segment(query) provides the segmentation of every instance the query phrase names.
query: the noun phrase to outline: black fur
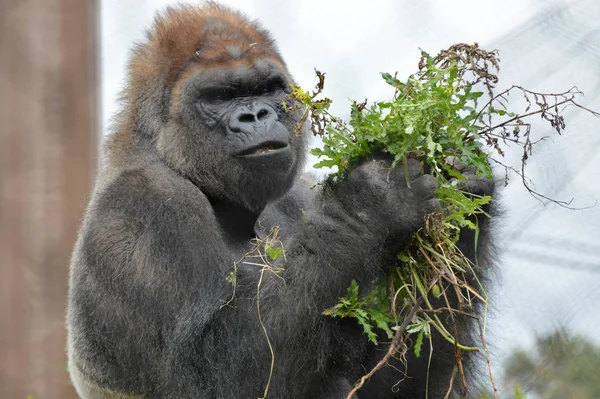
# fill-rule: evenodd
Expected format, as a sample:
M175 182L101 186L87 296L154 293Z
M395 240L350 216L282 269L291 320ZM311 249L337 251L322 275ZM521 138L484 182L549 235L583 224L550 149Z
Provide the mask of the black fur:
M124 107L107 146L107 158L97 183L72 260L68 316L70 369L76 387L83 398L262 398L269 377L271 361L270 341L275 356L268 398L344 398L360 375L382 354L369 346L355 322L324 317L321 313L344 295L352 280L365 287L385 272L412 234L423 225L424 215L436 209L434 178L422 174L417 162L408 162L412 188L406 187L403 168L389 170L389 160L367 160L351 172L346 180L332 189L311 189L312 182L297 176L303 162L307 130L295 131L302 111L286 112L280 104L293 83L270 38L260 27L234 12L211 3L201 8L181 6L161 15L147 42L137 47L131 66L130 84L123 97ZM277 224L286 255L275 262L284 269L279 276L249 264L237 264L235 289L226 278L250 247L250 239L263 236ZM391 387L403 377L390 368L377 375L358 395L361 399L393 396ZM436 354L430 378L435 383L429 397L435 398L447 385L454 360L451 346L446 357ZM397 398L423 397L426 368L421 360L408 368L413 377L399 384ZM251 152L266 143L278 150L264 153ZM231 54L215 53L222 46Z

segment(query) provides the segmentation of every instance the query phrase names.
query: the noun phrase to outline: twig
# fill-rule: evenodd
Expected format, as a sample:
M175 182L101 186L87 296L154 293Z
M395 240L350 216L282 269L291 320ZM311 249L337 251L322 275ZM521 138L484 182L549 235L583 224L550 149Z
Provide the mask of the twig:
M538 110L529 112L524 114L520 114L513 117L503 122L491 127L489 127L479 132L480 135L484 135L494 130L511 123L519 119L523 119L534 115L546 112L551 106L547 106ZM568 103L573 103L573 99L569 98L558 103L551 107L561 105Z
M491 385L492 385L493 395L494 399L498 399L498 391L495 382L493 374L491 362L484 335L483 328L480 318L476 318L479 327L480 337L485 356L485 359L488 367Z
M447 392L445 396L444 395L444 399L449 399L452 392L453 384L454 379L458 370L458 368L456 364L455 364L453 368L453 369L449 383L449 387Z
M359 382L347 396L346 399L352 399L353 395L357 393L364 385L368 379L374 375L380 369L387 365L397 350L401 342L403 342L404 336L404 332L411 321L419 310L422 302L422 298L419 298L404 319L402 323L397 330L385 355L366 375L362 376Z

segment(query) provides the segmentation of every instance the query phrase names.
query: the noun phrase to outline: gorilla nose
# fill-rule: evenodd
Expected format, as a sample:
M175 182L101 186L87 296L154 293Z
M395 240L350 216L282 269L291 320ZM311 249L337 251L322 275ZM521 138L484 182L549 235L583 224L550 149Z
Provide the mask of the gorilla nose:
M277 114L273 108L268 105L261 102L254 102L251 104L242 106L235 110L230 117L229 124L230 129L234 132L253 132L258 128L263 126L268 129L278 120Z

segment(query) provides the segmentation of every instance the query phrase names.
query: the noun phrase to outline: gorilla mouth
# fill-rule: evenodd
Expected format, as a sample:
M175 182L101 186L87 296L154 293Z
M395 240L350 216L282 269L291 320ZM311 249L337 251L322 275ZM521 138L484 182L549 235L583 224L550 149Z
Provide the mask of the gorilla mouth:
M235 156L258 156L271 154L279 152L284 150L288 148L288 144L284 142L276 141L266 141L268 142L261 143L244 150Z

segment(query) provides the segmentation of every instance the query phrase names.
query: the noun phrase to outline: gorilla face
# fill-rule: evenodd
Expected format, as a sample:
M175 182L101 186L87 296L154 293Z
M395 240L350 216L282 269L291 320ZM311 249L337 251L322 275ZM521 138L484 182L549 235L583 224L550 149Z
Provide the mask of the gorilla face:
M159 141L163 156L194 182L213 200L225 200L259 213L268 202L279 197L289 190L303 162L305 147L304 134L295 130L302 114L301 110L289 111L292 106L287 96L291 92L292 84L284 68L277 60L259 57L248 62L230 62L231 67L205 68L192 63L184 73L186 78L174 88L169 122Z
M253 73L246 68L232 71L231 75L237 77L235 81L228 77L223 78L221 73L201 73L191 84L190 101L197 94L195 105L199 119L209 128L217 127L225 132L225 141L224 150L229 156L243 161L250 167L268 166L273 162L289 168L293 160L289 131L279 118L284 111L282 105L290 88L280 71L269 72L263 79L252 79Z

